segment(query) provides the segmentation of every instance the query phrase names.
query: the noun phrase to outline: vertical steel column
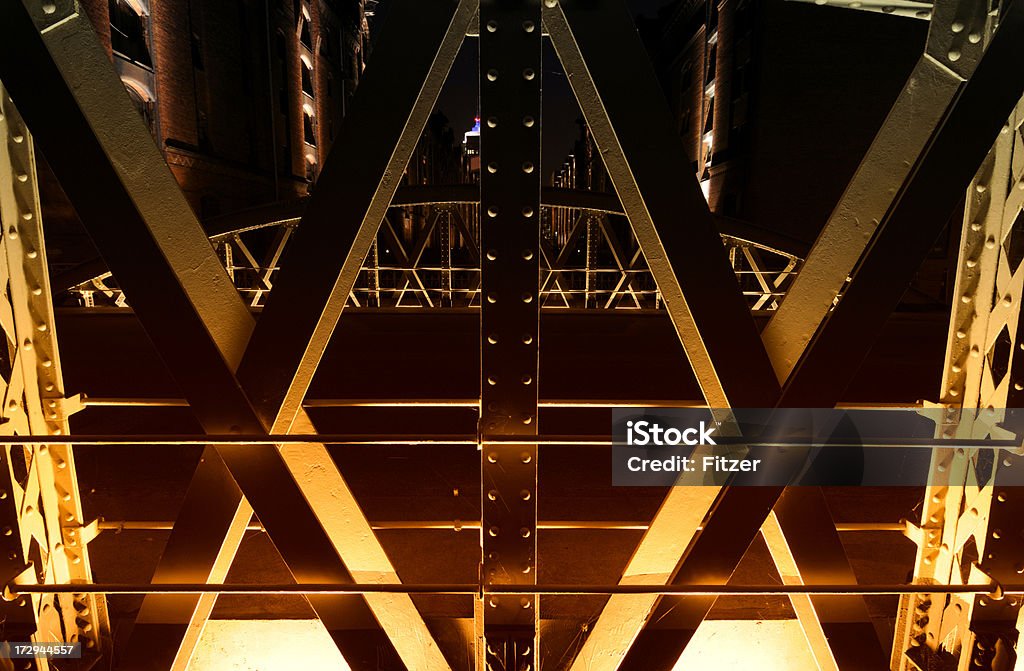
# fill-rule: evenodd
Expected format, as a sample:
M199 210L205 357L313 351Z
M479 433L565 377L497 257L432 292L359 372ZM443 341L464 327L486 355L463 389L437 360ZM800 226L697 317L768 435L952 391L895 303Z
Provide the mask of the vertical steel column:
M37 435L61 435L69 432L67 416L82 407L79 401L65 398L55 331L42 227L32 138L4 89L0 86L0 286L0 327L4 336L0 385L2 434ZM32 449L11 445L0 450L0 580L44 584L92 581L86 543L96 534L97 526L84 524L72 451L69 445L42 445ZM80 594L50 595L0 601L0 614L5 640L82 642L86 658L94 659L110 638L104 597ZM40 669L50 668L45 660L36 661Z
M439 239L439 245L441 256L441 286L442 290L441 301L441 306L447 308L452 306L451 260L452 242L451 238L452 220L451 209L447 207L437 213L437 223Z
M1020 134L1024 120L1024 100L1020 101L968 190L940 401L945 413L935 435L941 438L983 438L1000 430L992 427L1002 418L1002 407L1021 407L1024 384L1024 359L1018 345L1024 341L1024 323L1019 316L1024 293L1024 266L1016 250L1024 231L1024 142ZM932 458L933 484L926 489L920 525L912 527L909 534L918 545L914 582L948 584L968 579L1006 582L1016 580L1021 566L1021 520L1024 515L1024 500L1014 488L994 488L992 481L1001 470L1021 467L1020 458L1005 453L988 465L975 450L937 449ZM998 651L1013 648L1018 637L1015 626L1020 610L1020 597L997 598L954 595L947 597L922 594L902 596L890 667L903 671L943 662L973 669L997 668Z
M537 435L539 302L540 136L542 49L540 0L481 0L480 11L481 166L482 332L481 364L482 524L482 578L486 584L536 584L537 446L529 441ZM490 596L483 609L486 668L496 671L531 671L536 668L537 597ZM522 436L523 444L489 444L490 436Z

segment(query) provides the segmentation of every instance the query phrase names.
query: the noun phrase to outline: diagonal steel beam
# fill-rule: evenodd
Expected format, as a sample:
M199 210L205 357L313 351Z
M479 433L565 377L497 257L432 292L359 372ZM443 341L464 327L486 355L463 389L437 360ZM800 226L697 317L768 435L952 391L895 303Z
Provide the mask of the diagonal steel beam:
M782 394L779 407L830 407L838 400L943 227L1024 89L1024 73L1013 67L1024 55L1024 3L1016 2L1003 13L1001 25L971 79L965 84L929 145L927 153L916 163L907 182L901 186L894 207L886 214L843 299L819 329ZM785 490L777 487L728 487L671 582L678 584L726 581ZM683 622L669 637L649 633L641 634L621 669L652 669L651 660L677 659L714 601L693 598L676 617Z
M5 3L0 12L0 29L4 34L0 65L15 95L25 102L26 113L42 130L40 142L75 205L127 289L134 292L132 303L208 431L259 429L262 425L231 375L253 323L158 155L143 127L83 16L72 13L42 17L43 40L20 3ZM290 446L279 454L273 446L219 450L299 579L352 580L352 575L337 561L339 547L353 571L375 580L398 580L349 491L333 467L309 474L308 465L331 462L322 445ZM410 600L379 601L378 613L413 668L447 668ZM317 520L299 489L310 493L330 491L335 509L348 512ZM324 615L361 619L366 626L377 627L369 613L360 616L361 601L344 613L333 603L314 604ZM31 52L35 67L28 78L10 65ZM148 268L139 262L142 257L153 262ZM93 136L90 124L102 130Z
M400 20L407 39L419 43L425 39L419 34L436 30L442 21L445 29L421 58L411 58L403 44L393 45L402 60L391 65L389 78L368 76L360 82L358 98L352 102L336 145L345 149L330 156L320 177L317 190L304 211L300 227L250 341L237 375L263 417L282 430L296 413L376 235L471 22L479 4L470 0L396 0L389 10L388 28L380 40L402 38L394 24ZM382 59L383 42L374 52L375 65Z
M648 613L653 602L644 603L642 598L617 599L613 597L603 617L597 623L574 668L603 669L614 669L623 657L631 639ZM673 516L669 514L673 496L681 497L673 491L652 524L652 529L645 538L623 576L623 581L635 580L646 572L663 575L670 565L675 549L686 545L693 536L690 530L698 523L687 519L687 515L695 518L694 508L682 502L675 507L675 519L682 523L678 525L669 523ZM733 489L718 504L717 510L721 510L724 504L733 505L742 518L751 520L747 528L743 529L738 543L729 532L722 537L723 542L736 545L739 553L734 556L737 562L771 510L781 491L760 493ZM784 401L779 405L806 404L817 405L823 402L817 394L809 393L806 397L788 402ZM897 302L904 285L898 278L890 283L889 294L895 293ZM548 27L558 50L559 34L549 20ZM659 538L651 533L659 524L668 528ZM700 499L701 492L688 492L688 496L697 497L699 508L708 509ZM705 556L709 567L713 567L713 553L709 551ZM838 390L832 393L838 397L846 383L843 377ZM682 647L676 649L674 658L670 653L663 653L675 660ZM735 563L727 563L729 568L725 576L726 580ZM713 537L705 531L698 540ZM581 97L581 105L586 113L587 107ZM703 615L702 611L695 620L698 624ZM946 219L940 216L940 227ZM564 54L559 49L559 54L565 62ZM696 574L701 574L705 569L697 569ZM571 6L563 1L562 8ZM580 82L571 79L578 88ZM554 7L548 16L556 13ZM856 358L854 364L859 363L860 358ZM677 532L675 537L671 535L671 531ZM567 73L571 67L566 63ZM952 210L953 204L948 204L948 208ZM837 385L835 380L830 390ZM857 333L852 329L848 334ZM684 533L679 534L679 529L683 529ZM918 265L911 262L914 269ZM609 617L609 610L614 614ZM679 535L684 536L680 542Z
M614 0L545 2L544 23L603 158L625 212L633 228L707 402L712 408L761 407L775 400L778 390L772 367L728 260L726 251L677 133L656 77L625 3Z
M988 0L939 0L934 6L924 54L918 60L883 124L813 246L812 250L762 334L780 380L784 381L790 374L866 248L876 228L898 195L894 186L903 183L944 117L962 84L974 71L985 47L981 40L987 19Z
M546 0L542 19L597 144L625 212L633 228L707 402L711 408L762 407L775 403L779 392L774 372L730 265L727 254L673 124L665 101L625 3L614 0ZM721 492L719 487L675 487L670 491L625 570L620 582L668 581L678 562ZM611 598L573 664L573 671L615 669L658 598L647 595L616 595Z

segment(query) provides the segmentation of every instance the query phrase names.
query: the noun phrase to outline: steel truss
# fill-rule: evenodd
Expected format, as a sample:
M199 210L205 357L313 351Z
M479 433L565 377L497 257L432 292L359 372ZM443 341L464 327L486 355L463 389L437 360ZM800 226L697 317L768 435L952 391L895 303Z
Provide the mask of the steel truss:
M69 432L67 416L83 408L78 397L65 397L56 337L40 211L32 137L5 90L0 85L0 222L2 226L0 262L0 327L5 337L0 357L1 433L8 436L63 436ZM0 455L0 545L4 583L61 584L92 582L87 544L99 532L97 520L87 524L82 515L72 445L43 443L31 446L5 444ZM109 653L110 632L104 596L73 591L61 594L5 595L0 603L3 638L8 641L77 642L83 645L85 659L96 659L102 653ZM49 669L49 663L43 658L25 668Z
M345 306L367 308L480 308L480 280L479 205L476 194L461 196L462 186L432 192L449 199L403 205L401 201L420 201L413 186L400 189L361 268L360 275ZM662 298L638 243L614 195L569 191L550 195L551 204L543 200L539 216L542 232L539 263L544 276L540 292L541 308L632 309L662 309ZM276 219L273 212L252 212L242 221L234 216L206 224L211 240L238 291L252 307L262 307L271 292L282 256L300 222L299 215ZM724 218L715 219L747 303L754 312L776 310L800 271L805 252L801 245ZM89 263L66 273L72 284L63 287L83 307L130 307L122 290L101 263ZM590 200L610 202L587 208ZM94 274L84 279L79 274L92 268Z
M840 247L844 261L832 268L827 300L808 299L791 326L778 316L773 337L760 338L749 311L778 303L775 281L751 249L727 248L695 180L678 180L690 169L627 9L621 0L393 0L389 20L343 126L341 137L297 226L279 225L264 259L242 241L243 230L220 231L220 259L187 205L75 2L0 4L0 76L18 101L50 164L212 443L217 436L316 435L302 400L344 307L366 297L393 292L444 306L457 303L451 240L456 230L479 248L482 356L481 395L481 576L500 599L475 602L477 667L531 671L537 664L536 530L538 319L541 302L574 302L568 250L585 240L583 307L595 306L595 238L604 235L615 256L619 293L638 293L629 276L642 256L711 408L735 407L834 405L1024 89L1024 5L1019 1L1001 11L1000 25L974 68L947 67L957 80L923 106L933 123L901 152L907 170L870 150L843 202L879 218L861 247L848 245L849 219L840 207L806 261L808 266ZM299 583L364 586L310 594L308 599L354 669L376 669L382 649L389 667L431 671L450 668L337 469L321 443L247 444L228 441L207 447L142 610L124 668L185 668L217 592L172 599L171 587L221 583L254 511ZM849 669L885 659L856 589L831 598L810 586L853 575L818 489L677 487L667 496L571 668L576 669L669 669L724 588L694 595L693 585L724 585L757 533L765 535L820 668ZM981 559L968 589L953 589L937 635L922 618L939 600L906 596L902 645L939 653L940 637L958 664L997 668L1016 639L1017 599L1000 595L969 597L978 585L1010 575L1003 533L1016 506L970 480L977 472L963 465L950 485L929 494L973 501L977 520L925 520L917 579L957 584L971 538ZM1008 259L1019 203L1002 185L1019 181L1018 155L997 148L966 223L960 290L973 301L990 285L1010 300L954 315L945 403L960 393L964 405L1016 400L1016 334L1020 276ZM403 172L462 40L473 30L480 34L485 178L475 199L483 216L476 235L452 204L433 208L429 233L408 242L387 218ZM545 240L538 179L541 27L549 34L597 142L638 245L614 248L605 216L588 207L569 217L547 214L552 234ZM3 180L4 227L11 317L2 324L13 346L7 394L30 409L21 433L67 432L46 409L67 413L58 379L32 392L29 372L46 381L58 369L52 330L48 292L23 278L44 278L42 245L9 208L18 201L17 173ZM77 512L43 500L46 515L64 513L43 527L24 504L31 489L23 486L11 500L23 559L30 537L52 563L66 556L73 567L33 576L17 570L17 582L88 580L82 547L89 533ZM34 448L30 465L42 497L75 490L70 447ZM87 611L61 600L65 637L104 634L104 621L70 623L73 611L101 617L102 601L93 596ZM436 295L417 266L434 232L443 240L446 217ZM753 307L736 281L737 258L761 268ZM54 621L45 608L55 597L31 597L40 621L20 616L30 629ZM382 284L381 246L397 259L395 288ZM950 66L972 47L957 47L934 25ZM153 660L151 643L161 637L180 642L170 654ZM863 195L858 183L887 182L893 196ZM241 266L251 278L244 300L237 290ZM1015 120L999 142L1021 142ZM250 314L253 305L265 305L258 322Z

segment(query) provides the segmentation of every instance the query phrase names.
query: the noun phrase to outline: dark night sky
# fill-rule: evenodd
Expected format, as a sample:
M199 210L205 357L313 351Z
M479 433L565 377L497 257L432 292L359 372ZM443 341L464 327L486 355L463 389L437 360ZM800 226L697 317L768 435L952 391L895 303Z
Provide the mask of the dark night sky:
M557 169L572 150L572 146L579 133L577 120L580 116L580 111L553 49L546 43L544 61L543 84L543 177L546 183L551 173ZM477 49L475 40L467 40L458 56L439 99L436 109L446 116L457 137L472 127L477 111L478 78L477 65ZM654 16L659 8L675 0L626 0L637 15ZM380 14L386 14L386 0L380 3Z

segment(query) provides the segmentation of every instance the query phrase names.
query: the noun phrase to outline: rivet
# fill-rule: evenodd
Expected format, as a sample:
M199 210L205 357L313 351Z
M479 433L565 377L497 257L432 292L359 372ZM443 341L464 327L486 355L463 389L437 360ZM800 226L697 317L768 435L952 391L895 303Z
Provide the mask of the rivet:
M521 255L523 259L528 261L533 259L535 253L530 249L524 249Z
M1002 461L1002 465L1005 467L1012 467L1013 463L1009 458L1004 458Z
M1001 492L997 494L996 498L998 502L1004 502L1008 499L1005 492Z
M966 25L961 21L957 20L951 24L951 31L954 33L959 33L963 31Z
M24 138L24 136L20 134L15 134L11 136L11 138L14 142L19 144L23 142Z
M31 221L33 218L33 213L31 212L26 212L21 214L21 216L24 221Z
M966 338L967 333L966 332L962 330L958 330L956 333L956 337L959 339L963 339Z
M42 5L42 9L45 14L52 14L56 11L56 7L55 3L51 2L43 2Z
M1006 295L1003 299L1003 305L1007 307L1011 306L1013 302L1013 299L1011 295Z
M530 68L523 69L523 78L528 81L532 81L536 76L534 70Z
M545 0L544 5L548 8L554 8L558 5L557 0Z
M520 600L521 607L524 609L529 609L532 604L532 600L526 597L522 597Z
M521 463L527 464L532 461L532 455L528 452L523 451L520 456Z
M32 348L32 343L31 339L26 338L23 342L23 348L27 350L31 350Z
M463 526L461 520L457 519L453 521L453 530L457 532L462 530Z
M520 491L520 498L524 501L528 501L530 500L532 496L530 491L525 489Z
M492 375L487 377L487 381L489 385L494 386L497 384L497 377Z
M528 293L523 293L521 297L522 301L527 304L531 303L533 299L533 298L532 294Z
M533 341L533 336L530 334L524 334L522 337L522 342L527 345L531 344Z
M523 216L527 218L531 218L534 214L533 208L529 206L522 207L522 212Z
M532 382L532 378L531 376L527 374L528 375L523 375L521 379L522 384L527 385L531 384Z
M486 76L488 80L492 82L497 80L498 74L498 70L492 69L487 72Z
M493 218L497 217L498 213L498 209L497 208L492 206L487 208L487 215L492 218Z
M1002 533L1000 529L996 529L992 531L992 535L993 539L999 539L1002 537Z
M524 425L528 425L532 423L533 419L532 415L526 414L525 414L521 417L521 421Z
M529 538L531 535L531 530L527 527L522 527L520 530L520 534L522 538Z
M500 531L499 527L495 526L491 526L488 531L490 536L494 537L498 536Z
M496 260L497 256L497 252L493 249L489 249L486 253L486 258L491 261L492 261Z
M966 294L961 297L961 301L965 304L969 304L973 298L969 295Z
M492 304L496 303L498 298L496 292L492 292L487 295L487 301Z
M487 459L489 463L497 463L498 459L498 455L496 451L492 451L487 455Z
M951 49L948 53L948 58L952 63L960 59L961 55L959 50L955 49Z
M488 172L492 174L496 173L498 171L498 167L496 163L489 163L487 167Z
M525 116L523 119L523 125L528 128L532 128L535 124L535 119L531 116ZM532 164L526 163L528 164L524 164L524 170L527 172L532 172ZM526 165L530 165L530 169L526 169Z
M493 489L488 491L487 496L488 500L492 501L492 502L497 500L498 496L498 492Z
M493 33L497 31L498 25L497 21L491 20L486 24L486 28L488 32Z
M10 536L14 533L11 527L5 527L3 530L3 535L6 536Z
M492 345L496 345L498 342L498 338L497 334L493 334L488 335L487 339L488 343Z
M486 123L489 128L494 128L498 125L498 121L497 117L492 116L487 119Z
M977 32L973 32L968 35L968 41L973 44L978 44L981 40L981 34Z
M532 33L535 29L535 25L534 22L528 20L523 22L522 26L524 31L528 33Z
M991 249L995 248L996 242L994 236L989 236L986 240L985 244L986 248Z
M984 193L987 189L987 185L979 182L980 183L976 183L975 187L975 191L980 194Z
M12 239L16 239L18 236L18 232L16 227L12 225L12 226L9 227L8 232L8 237Z
M495 596L490 596L488 602L489 606L495 608L499 605L499 599Z

